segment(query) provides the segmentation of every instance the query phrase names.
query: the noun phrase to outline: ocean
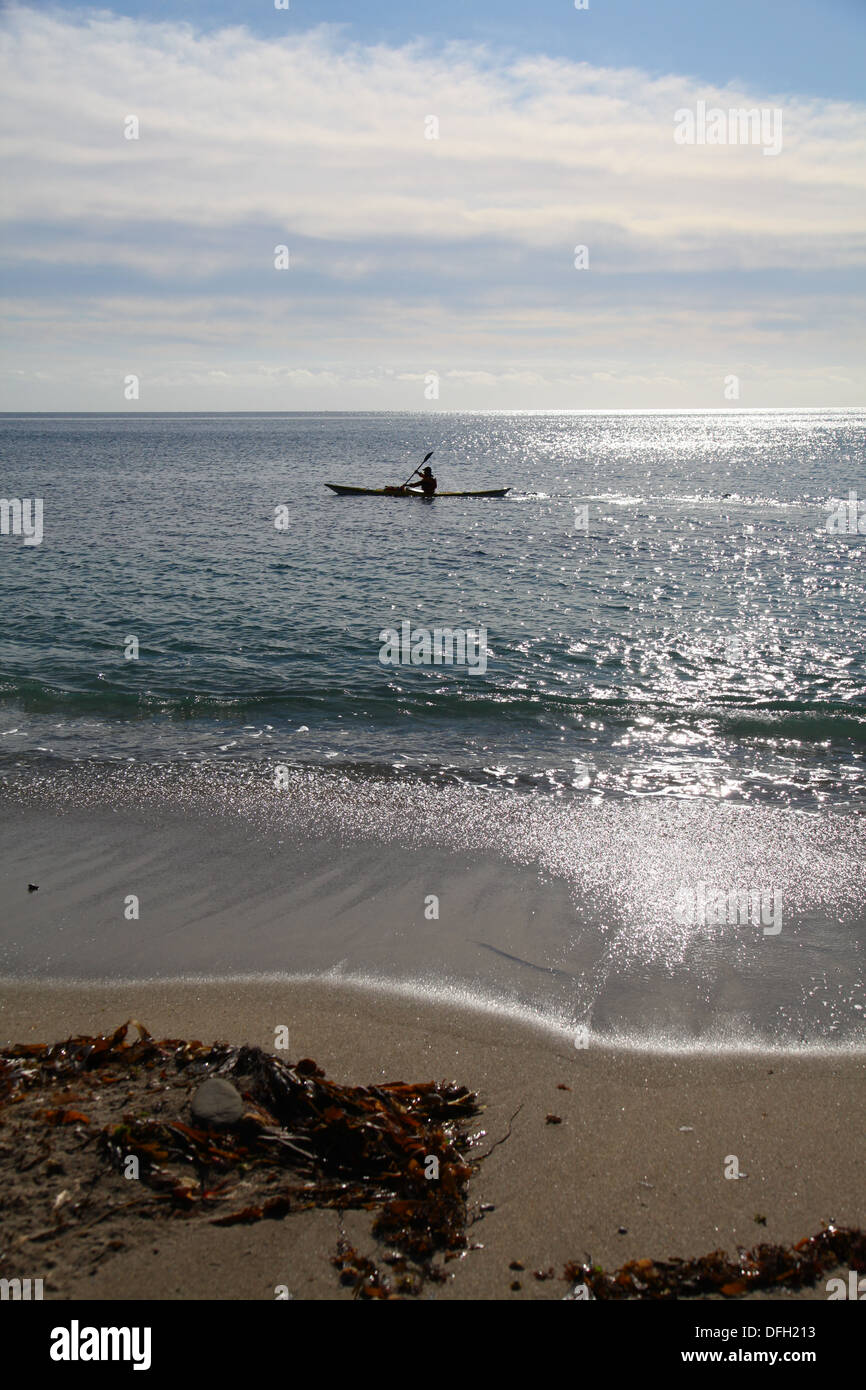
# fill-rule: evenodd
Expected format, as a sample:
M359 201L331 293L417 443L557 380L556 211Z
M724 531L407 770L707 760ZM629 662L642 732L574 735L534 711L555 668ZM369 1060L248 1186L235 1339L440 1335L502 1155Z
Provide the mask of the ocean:
M7 974L70 978L324 973L403 990L456 992L484 1007L519 1009L549 1025L659 1045L863 1046L866 504L863 500L864 410L665 413L62 415L0 416L1 496L42 501L42 540L0 535L0 760L5 848L0 966ZM440 490L510 487L503 500L337 498L324 483L400 483L430 448ZM133 933L114 931L115 898L134 879L174 887ZM51 894L21 887L23 862L46 880L63 865Z

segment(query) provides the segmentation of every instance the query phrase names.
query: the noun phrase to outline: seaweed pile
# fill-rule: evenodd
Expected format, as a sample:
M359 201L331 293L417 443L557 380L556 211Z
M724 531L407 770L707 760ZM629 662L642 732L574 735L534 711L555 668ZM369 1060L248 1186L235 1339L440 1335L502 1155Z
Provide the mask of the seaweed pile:
M468 1156L473 1142L460 1123L479 1113L475 1095L454 1083L388 1084L368 1087L337 1085L309 1058L291 1065L255 1047L156 1039L134 1019L107 1036L79 1036L54 1045L20 1045L0 1052L0 1153L15 1158L17 1173L33 1170L32 1198L38 1197L40 1173L81 1171L88 1158L97 1164L78 1199L50 1208L46 1229L28 1233L22 1240L43 1240L88 1227L131 1206L142 1216L190 1217L201 1214L218 1226L275 1219L310 1208L361 1209L376 1213L372 1231L385 1247L386 1276L341 1240L334 1262L358 1296L377 1298L418 1293L426 1280L446 1277L434 1258L467 1248L467 1184L473 1170ZM217 1128L190 1123L188 1105L193 1088L214 1075L233 1083L243 1103L237 1122ZM107 1170L136 1183L98 1183ZM136 1194L118 1205L118 1187ZM131 1026L137 1030L137 1040L126 1041Z
M675 1299L714 1294L729 1298L742 1296L758 1290L795 1289L812 1286L832 1269L843 1266L861 1273L866 1272L866 1232L831 1226L790 1246L762 1244L749 1251L740 1251L736 1260L732 1260L721 1250L696 1259L659 1261L643 1259L628 1262L612 1274L588 1263L569 1263L562 1276L571 1283L585 1285L593 1297L600 1300L621 1299Z
M491 1206L468 1212L468 1179L512 1129L482 1154L466 1123L480 1112L476 1095L455 1083L346 1086L331 1082L311 1058L291 1064L255 1047L170 1039L159 1041L133 1019L108 1036L77 1036L53 1045L21 1045L0 1051L0 1275L28 1274L38 1245L41 1267L50 1272L60 1243L65 1263L92 1272L98 1263L137 1238L148 1239L155 1221L203 1221L223 1228L279 1219L310 1209L370 1212L376 1255L358 1253L346 1235L341 1217L333 1263L345 1288L361 1299L412 1296L446 1277L447 1263L468 1249L467 1228ZM753 1291L809 1287L837 1267L866 1273L866 1233L832 1225L792 1246L761 1244L730 1259L722 1250L694 1259L636 1259L609 1273L590 1261L567 1263L561 1277L598 1300L749 1296ZM227 1113L209 1110L200 1100L207 1089L229 1095ZM534 1271L537 1282L555 1278L553 1268Z

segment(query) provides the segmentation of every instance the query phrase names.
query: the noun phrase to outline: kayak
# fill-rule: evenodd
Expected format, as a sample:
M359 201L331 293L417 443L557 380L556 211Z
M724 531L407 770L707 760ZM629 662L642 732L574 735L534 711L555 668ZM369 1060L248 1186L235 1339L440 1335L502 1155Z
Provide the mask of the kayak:
M327 483L326 486L338 495L352 495L400 497L413 497L432 500L434 498L458 498L503 497L511 490L510 488L490 489L478 491L438 492L427 495L419 491L394 491L382 488L376 489Z

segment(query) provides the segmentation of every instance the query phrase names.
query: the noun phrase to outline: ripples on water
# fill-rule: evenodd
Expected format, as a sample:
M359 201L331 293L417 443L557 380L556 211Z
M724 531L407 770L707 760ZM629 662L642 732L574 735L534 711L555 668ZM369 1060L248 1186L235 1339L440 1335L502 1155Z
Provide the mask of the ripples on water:
M0 424L5 492L45 498L45 542L29 549L7 536L0 543L3 624L0 745L6 762L53 755L68 759L277 759L291 763L381 764L421 775L575 794L669 795L812 805L850 801L863 791L866 595L865 537L826 532L826 502L862 485L863 411L639 415L96 417L6 417ZM379 631L405 620L428 627L486 626L489 656L485 674L379 664ZM441 487L513 486L504 502L443 500L433 505L332 497L325 480L393 481L431 446ZM141 641L138 662L122 659L128 633ZM289 530L274 529L274 507L289 506Z

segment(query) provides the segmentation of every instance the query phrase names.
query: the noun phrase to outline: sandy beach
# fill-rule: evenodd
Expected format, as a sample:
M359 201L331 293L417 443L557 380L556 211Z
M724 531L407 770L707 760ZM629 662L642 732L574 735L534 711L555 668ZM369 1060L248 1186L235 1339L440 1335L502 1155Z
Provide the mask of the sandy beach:
M288 1058L313 1057L333 1081L370 1084L388 1081L456 1080L476 1091L485 1110L470 1127L490 1152L469 1184L470 1211L485 1212L470 1229L470 1250L447 1265L448 1279L422 1296L460 1299L563 1298L570 1288L561 1278L565 1263L586 1258L611 1270L632 1259L685 1258L767 1242L790 1244L830 1223L858 1227L865 1221L861 1139L866 1118L865 1060L855 1056L663 1053L573 1047L572 1039L492 1014L315 981L167 982L120 985L13 983L3 984L0 1029L3 1046L113 1030L128 1017L141 1020L154 1035L245 1042L272 1051L277 1027L289 1027ZM73 1237L41 1245L48 1298L273 1299L278 1284L300 1299L348 1298L330 1261L342 1229L362 1254L376 1255L367 1212L310 1211L248 1227L219 1228L206 1221L108 1222L99 1243L82 1255ZM787 1297L826 1298L820 1285ZM738 1160L740 1179L724 1178L732 1155ZM538 1281L533 1272L553 1269L555 1277ZM47 1180L69 1188L70 1175Z
M8 341L0 389L0 1291L32 1364L112 1360L204 1381L291 1375L298 1324L280 1302L448 1301L478 1347L482 1303L592 1300L593 1372L646 1375L691 1361L809 1362L826 1380L856 1334L822 1302L866 1299L866 546L863 249L864 3L708 5L444 0L434 6L127 0L47 6L21 0L0 10Z

